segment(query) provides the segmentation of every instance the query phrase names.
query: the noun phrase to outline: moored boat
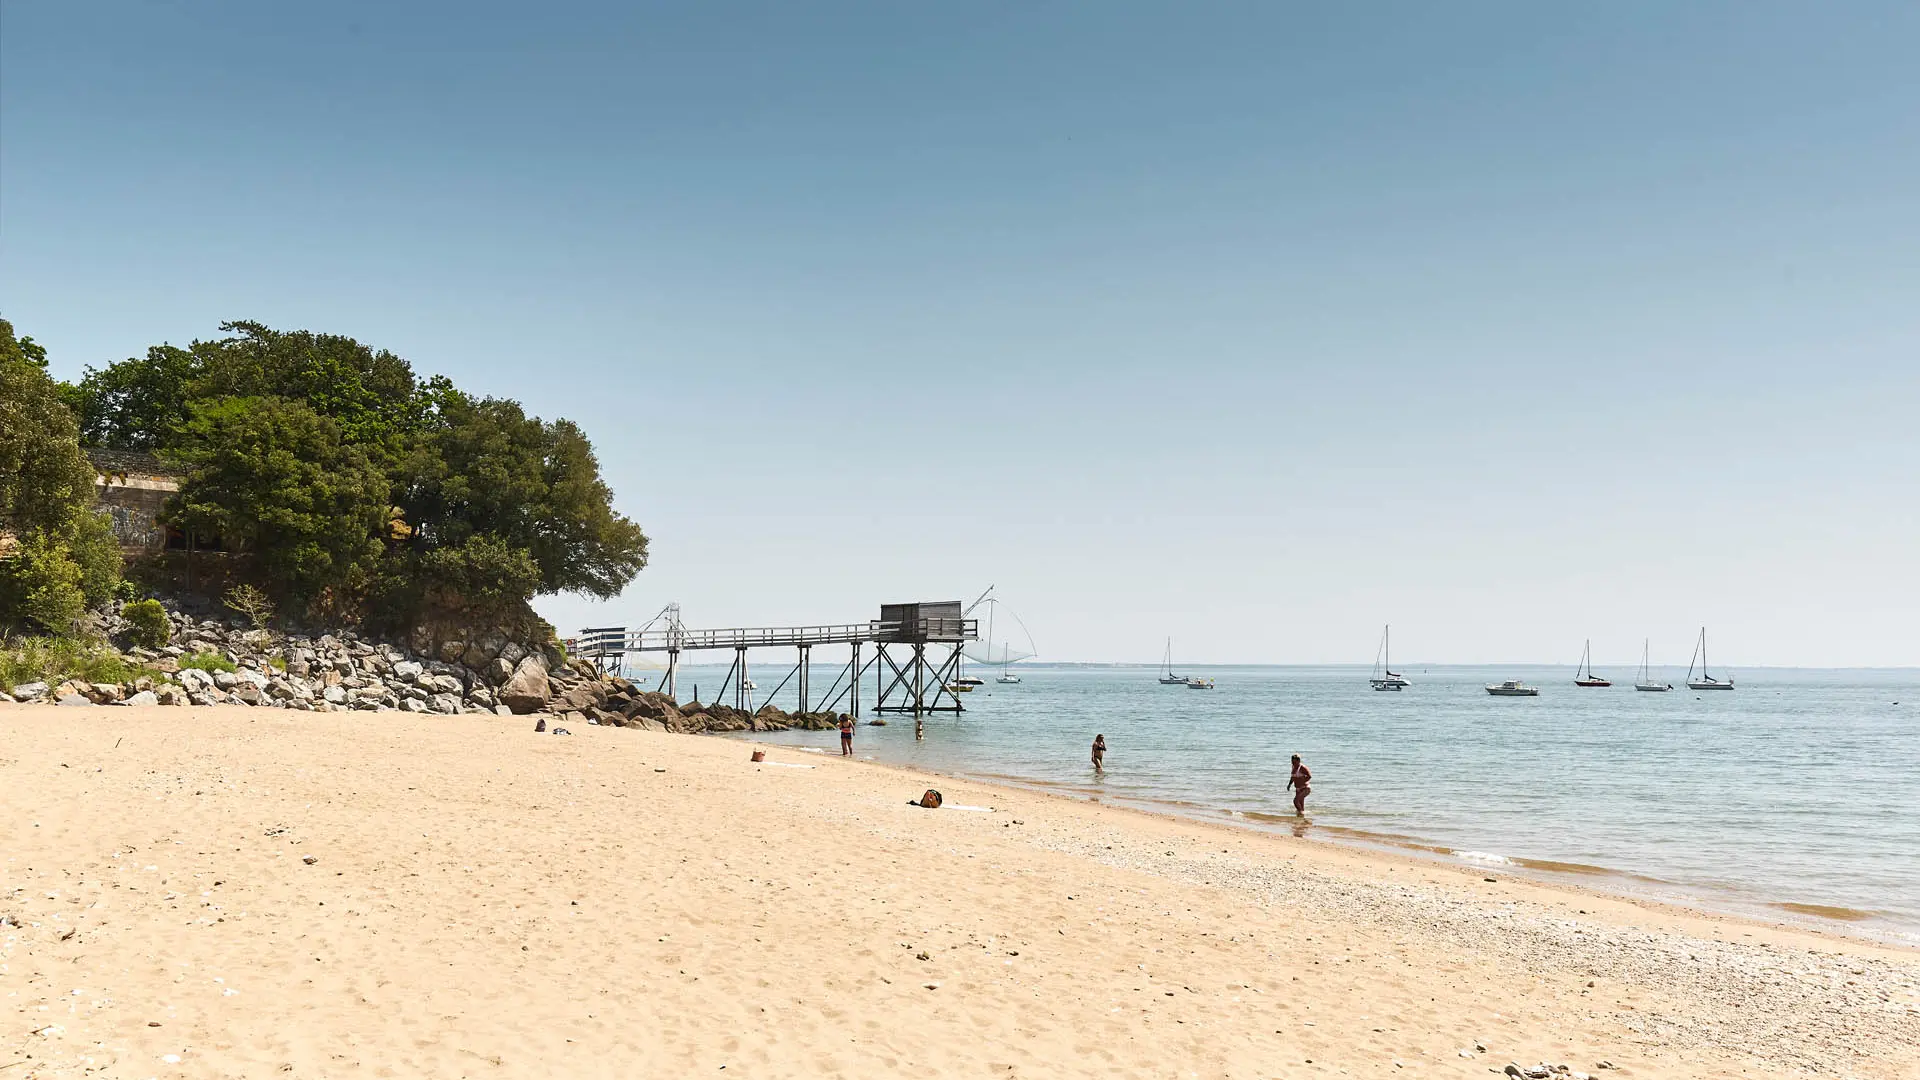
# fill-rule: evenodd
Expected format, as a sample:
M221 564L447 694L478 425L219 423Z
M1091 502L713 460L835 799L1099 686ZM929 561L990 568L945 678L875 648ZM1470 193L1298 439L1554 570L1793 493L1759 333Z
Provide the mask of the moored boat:
M1591 665L1590 639L1585 644L1581 661L1576 670L1575 685L1581 687L1598 688L1611 687L1611 682L1594 674Z
M1204 690L1210 690L1215 688L1214 680L1210 678L1190 677L1185 680L1186 685L1189 689Z
M1490 684L1485 687L1488 694L1495 696L1538 696L1539 692L1538 688L1526 685L1518 680L1507 680L1497 684Z
M1730 690L1734 688L1734 682L1731 676L1721 680L1710 675L1707 667L1706 644L1706 629L1702 627L1693 659L1690 663L1688 674L1685 684L1691 690ZM1700 673L1698 679L1694 677L1696 662Z
M1383 639L1377 655L1374 671L1369 681L1372 688L1377 691L1399 691L1411 685L1405 677L1390 671L1390 625L1383 627Z
M1163 685L1186 685L1188 681L1187 677L1181 676L1173 672L1171 662L1171 642L1168 638L1160 674L1157 681Z
M1635 685L1636 691L1647 692L1664 692L1671 691L1673 687L1671 683L1662 683L1653 681L1651 677L1649 660L1649 643L1643 639L1643 663L1638 674Z

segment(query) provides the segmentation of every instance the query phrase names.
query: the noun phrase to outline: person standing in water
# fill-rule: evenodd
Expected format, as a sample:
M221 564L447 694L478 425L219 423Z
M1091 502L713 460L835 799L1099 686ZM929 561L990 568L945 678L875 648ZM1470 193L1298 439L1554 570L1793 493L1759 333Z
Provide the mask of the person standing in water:
M1297 816L1304 816L1304 803L1310 792L1311 772L1303 763L1299 755L1295 754L1291 759L1291 773L1288 787L1294 790L1293 803Z
M851 716L843 716L840 721L839 728L842 756L851 756L853 752L852 748L854 732L854 725Z
M1104 734L1097 734L1091 748L1091 756L1092 764L1097 773L1103 771L1103 761L1106 750L1106 745L1104 739Z

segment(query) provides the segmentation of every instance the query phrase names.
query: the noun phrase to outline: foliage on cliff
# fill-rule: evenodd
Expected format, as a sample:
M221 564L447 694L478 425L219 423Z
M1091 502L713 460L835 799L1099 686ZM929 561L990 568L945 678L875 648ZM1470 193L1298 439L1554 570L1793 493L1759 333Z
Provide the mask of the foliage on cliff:
M515 401L469 396L443 377L419 378L405 359L345 336L276 330L251 321L223 324L224 337L179 348L167 344L86 375L72 393L86 444L157 452L183 469L182 489L167 511L171 523L255 556L261 586L280 610L404 627L427 611L490 614L520 610L533 596L558 592L616 596L646 564L647 539L638 525L616 512L589 441L573 422L529 417Z
M119 581L119 557L108 523L91 511L94 472L80 449L76 421L62 400L61 388L45 372L45 352L28 338L17 338L12 324L0 318L0 629L24 626L59 634L68 631L87 605L108 598Z

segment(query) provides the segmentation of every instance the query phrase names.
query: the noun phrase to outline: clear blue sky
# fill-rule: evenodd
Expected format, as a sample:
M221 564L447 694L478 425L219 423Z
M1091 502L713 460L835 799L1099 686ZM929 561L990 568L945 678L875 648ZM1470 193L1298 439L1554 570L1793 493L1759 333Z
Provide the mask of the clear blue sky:
M1573 661L1588 636L1603 663L1637 659L1641 637L1681 664L1703 622L1727 664L1920 664L1920 7L1906 3L912 4L502 5L8 2L0 10L0 312L47 345L60 375L214 332L224 318L352 334L462 383L584 424L625 509L654 536L654 563L615 605L543 600L559 626L636 621L677 599L695 626L869 618L882 600L965 597L995 582L1053 659L1155 661L1167 634L1190 661L1369 661L1385 621L1406 661Z

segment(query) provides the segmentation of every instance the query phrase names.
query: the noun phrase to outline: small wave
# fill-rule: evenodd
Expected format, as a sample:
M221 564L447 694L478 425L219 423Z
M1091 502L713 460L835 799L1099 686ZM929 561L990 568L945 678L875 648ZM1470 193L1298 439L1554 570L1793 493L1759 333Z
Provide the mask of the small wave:
M1495 853L1453 850L1450 854L1463 860L1483 865L1510 866L1515 865L1513 860L1505 856Z

